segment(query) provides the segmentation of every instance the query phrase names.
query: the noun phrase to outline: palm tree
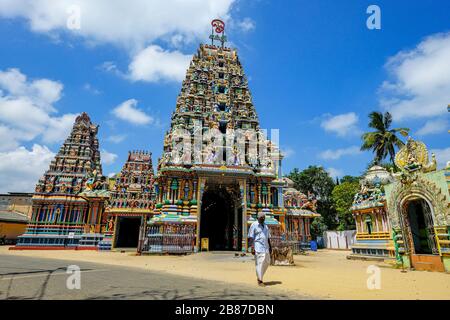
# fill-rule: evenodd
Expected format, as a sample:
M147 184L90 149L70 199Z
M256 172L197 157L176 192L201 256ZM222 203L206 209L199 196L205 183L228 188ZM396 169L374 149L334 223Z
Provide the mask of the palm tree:
M401 128L389 129L392 123L392 116L388 111L384 115L380 112L372 112L368 115L370 119L369 126L376 131L364 133L362 136L363 143L361 147L361 151L372 150L375 155L373 163L378 164L389 155L391 163L394 164L395 151L395 147L400 148L405 144L398 138L397 133L407 136L410 130L409 128Z

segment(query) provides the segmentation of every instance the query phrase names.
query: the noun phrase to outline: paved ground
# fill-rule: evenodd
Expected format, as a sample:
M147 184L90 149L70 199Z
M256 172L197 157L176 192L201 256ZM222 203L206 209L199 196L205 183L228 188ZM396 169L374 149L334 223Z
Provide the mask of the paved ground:
M0 255L0 299L253 299L298 299L306 298L296 294L277 293L272 290L268 291L264 288L253 287L242 285L232 285L222 282L206 280L134 268L78 261L43 259L36 257L25 257L10 255ZM66 272L68 265L78 265L81 270L81 289L67 290L66 283L69 276Z
M369 261L347 260L348 251L321 250L294 256L295 266L270 266L264 279L273 285L261 289L256 284L255 268L252 255L235 257L234 252L205 252L183 256L162 255L138 256L133 253L61 250L31 251L8 250L7 246L0 246L0 272L6 280L0 280L0 297L54 297L56 291L62 298L93 298L100 297L135 298L240 298L286 298L357 299L371 300L376 299L439 299L450 300L450 274L396 269L389 263L378 261ZM65 288L65 269L53 271L59 267L65 268L70 264L77 264L86 269L83 274L82 291L77 293L67 292ZM40 286L51 289L46 296L41 294ZM11 275L15 277L9 290L8 288ZM44 285L50 271L55 272ZM32 281L26 281L31 275L35 276ZM24 274L7 275L11 273L24 272ZM32 260L21 260L17 258L29 258ZM28 283L33 284L27 292ZM32 274L36 270L42 272ZM51 260L65 260L56 262Z

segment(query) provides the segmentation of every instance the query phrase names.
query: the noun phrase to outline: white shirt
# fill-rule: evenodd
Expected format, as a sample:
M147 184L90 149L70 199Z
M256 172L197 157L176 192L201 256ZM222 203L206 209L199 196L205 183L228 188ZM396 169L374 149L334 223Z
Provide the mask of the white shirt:
M269 253L269 244L268 240L270 237L270 233L269 228L265 223L261 224L257 221L256 221L251 224L248 235L249 238L253 238L254 246L256 254L257 253Z

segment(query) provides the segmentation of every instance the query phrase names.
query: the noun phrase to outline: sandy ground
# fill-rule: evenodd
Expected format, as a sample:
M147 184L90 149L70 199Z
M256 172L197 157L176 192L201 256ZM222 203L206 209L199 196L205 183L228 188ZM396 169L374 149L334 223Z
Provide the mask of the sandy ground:
M348 251L321 250L317 252L310 252L306 255L295 256L295 266L270 266L264 280L272 285L266 287L267 290L291 292L319 298L332 299L450 299L450 274L419 271L408 271L404 273L382 262L347 260ZM43 258L73 260L134 267L203 279L224 281L232 283L256 286L254 263L251 256L235 258L233 253L222 253L216 252L195 254L186 256L138 256L129 252L63 251L20 251L8 250L8 247L0 247L0 254L39 257ZM380 289L368 289L367 283L370 275L367 268L372 265L378 266L380 273Z

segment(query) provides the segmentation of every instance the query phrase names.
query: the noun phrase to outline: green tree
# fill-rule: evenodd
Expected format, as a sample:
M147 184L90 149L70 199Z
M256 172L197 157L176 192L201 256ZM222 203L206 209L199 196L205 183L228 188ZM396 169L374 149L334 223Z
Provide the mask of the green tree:
M321 215L321 217L314 218L312 222L311 223L311 237L313 240L317 239L318 236L323 237L323 232L328 230L328 227L324 221L324 219Z
M295 188L303 193L307 194L308 191L313 193L317 198L317 212L322 215L324 224L325 223L329 229L334 229L337 225L337 221L336 212L333 206L331 194L335 184L333 180L328 173L320 166L310 166L301 172L298 168L293 169L287 177L293 180Z
M332 192L333 203L336 210L338 216L339 224L337 228L338 231L347 230L355 230L355 223L354 219L352 215L351 208L355 194L359 191L360 188L359 181L352 179L348 179L335 187Z
M347 182L355 182L359 183L360 177L354 176L346 175L340 179L340 184Z
M407 136L410 130L409 128L398 128L390 129L392 122L392 116L388 111L384 115L380 112L371 112L369 115L370 122L369 123L369 127L375 129L375 131L363 133L362 137L363 143L361 147L361 151L372 150L374 154L374 163L379 164L389 155L391 163L394 164L395 151L395 147L400 148L405 144L397 137L397 133Z

